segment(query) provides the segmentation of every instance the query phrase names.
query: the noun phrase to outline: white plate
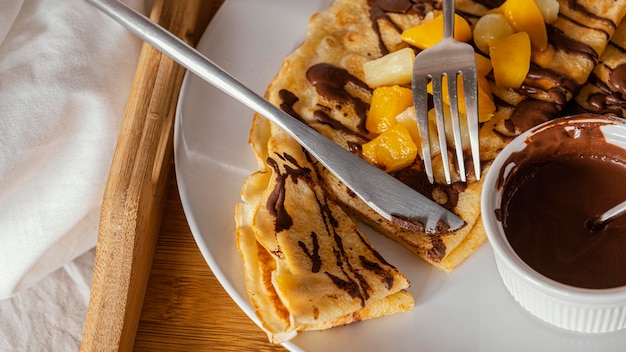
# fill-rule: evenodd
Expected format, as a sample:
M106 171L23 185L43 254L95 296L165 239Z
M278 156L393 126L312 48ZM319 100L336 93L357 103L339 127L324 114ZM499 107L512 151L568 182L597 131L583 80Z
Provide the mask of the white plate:
M383 256L406 274L413 283L410 290L416 301L415 309L410 312L353 324L320 332L303 332L284 346L293 351L562 351L604 351L623 350L626 345L626 332L598 335L587 335L572 333L550 326L533 317L517 304L500 281L490 245L484 245L452 273L446 274L433 268L401 247L367 228L366 233ZM256 163L248 142L248 133L253 112L233 99L192 75L187 75L182 89L175 127L175 148L176 170L182 203L193 234L206 261L217 278L235 301L249 317L258 323L246 294L241 259L235 244L234 208L239 199L241 185L245 177L256 169ZM198 49L260 95L277 72L284 57L298 46L304 37L309 16L330 5L331 0L228 0L216 15L199 44Z

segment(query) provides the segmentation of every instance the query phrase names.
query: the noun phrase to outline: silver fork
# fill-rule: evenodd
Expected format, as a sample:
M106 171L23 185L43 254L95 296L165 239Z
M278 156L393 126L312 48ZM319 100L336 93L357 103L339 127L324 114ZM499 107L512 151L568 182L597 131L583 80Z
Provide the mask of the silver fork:
M469 44L456 41L453 36L454 30L454 0L443 0L444 34L442 41L432 47L420 52L416 57L414 62L412 83L413 97L417 120L422 142L422 154L428 179L432 183L434 182L428 117L427 88L428 79L432 80L433 90L433 99L436 116L436 126L446 182L451 184L451 175L445 134L444 109L442 98L442 77L446 75L449 93L451 122L458 169L461 181L466 182L464 152L461 137L461 131L458 104L457 75L462 75L470 146L476 179L480 179L480 166L478 128L478 99L476 59L474 50Z

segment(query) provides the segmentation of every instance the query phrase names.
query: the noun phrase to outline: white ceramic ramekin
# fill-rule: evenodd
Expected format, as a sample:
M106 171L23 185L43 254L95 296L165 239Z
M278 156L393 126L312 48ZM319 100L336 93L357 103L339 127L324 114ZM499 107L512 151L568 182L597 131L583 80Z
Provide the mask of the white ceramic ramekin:
M565 329L587 333L606 333L626 328L626 287L621 287L606 289L584 289L563 284L543 276L521 260L508 242L501 222L496 219L495 210L499 208L502 196L502 188L498 189L497 182L501 168L505 168L505 180L512 165L504 165L510 155L525 148L527 139L530 135L540 133L564 121L564 119L550 121L523 133L514 140L500 153L491 166L485 178L481 200L482 217L490 245L493 249L499 273L506 287L517 301L531 313L543 321ZM601 128L607 142L614 144L626 150L626 125L622 119L613 119L592 115L580 115L569 119L569 123L582 123L595 122L603 124Z

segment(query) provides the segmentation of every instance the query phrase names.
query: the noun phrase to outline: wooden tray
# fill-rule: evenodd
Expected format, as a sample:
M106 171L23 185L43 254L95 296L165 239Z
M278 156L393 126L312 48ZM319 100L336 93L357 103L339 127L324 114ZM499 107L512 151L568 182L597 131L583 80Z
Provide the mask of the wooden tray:
M169 185L173 157L172 144L174 114L185 70L177 64L145 43L142 48L131 93L122 125L103 200L91 293L81 349L85 351L118 350L130 350L133 346L143 304L156 244L161 225ZM179 0L155 0L150 15L151 19L192 45L198 41L207 24L223 1Z

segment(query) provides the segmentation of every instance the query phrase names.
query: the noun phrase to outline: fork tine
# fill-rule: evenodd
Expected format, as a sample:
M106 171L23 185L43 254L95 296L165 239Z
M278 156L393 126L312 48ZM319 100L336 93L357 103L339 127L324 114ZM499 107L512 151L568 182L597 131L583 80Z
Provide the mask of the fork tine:
M449 96L451 123L454 140L454 145L456 152L457 165L461 181L465 182L466 178L465 165L463 151L463 146L461 138L459 113L458 104L458 98L457 85L458 81L457 72L447 76L448 91Z
M443 164L444 172L446 183L450 184L451 182L450 167L448 157L445 130L445 124L443 108L442 93L442 75L433 75L432 79L433 89L433 100L436 118L436 124L440 147L440 152Z
M429 123L428 119L427 88L427 76L423 75L415 75L413 78L412 85L414 105L419 132L421 141L422 155L428 180L432 184L434 180L431 154L431 147Z
M480 181L481 171L479 145L479 132L478 128L479 124L478 117L478 99L477 76L477 71L475 65L465 70L463 75L465 103L466 107L466 112L470 142L470 146L476 179Z

